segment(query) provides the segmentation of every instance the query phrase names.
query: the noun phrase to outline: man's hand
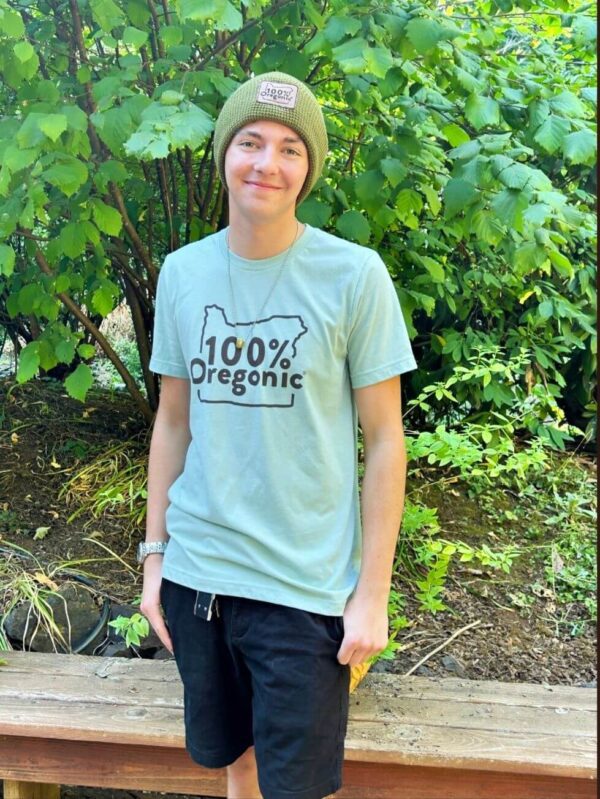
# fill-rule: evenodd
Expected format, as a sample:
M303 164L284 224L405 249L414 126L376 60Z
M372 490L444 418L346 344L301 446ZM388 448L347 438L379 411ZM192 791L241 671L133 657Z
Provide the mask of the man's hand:
M389 636L387 599L371 598L355 594L348 600L343 614L345 635L336 659L343 665L359 665L384 649L387 645Z
M160 602L160 588L162 580L162 572L163 554L151 554L146 557L144 564L144 571L143 588L140 609L141 613L145 616L163 644L169 652L173 655L173 645L163 617Z

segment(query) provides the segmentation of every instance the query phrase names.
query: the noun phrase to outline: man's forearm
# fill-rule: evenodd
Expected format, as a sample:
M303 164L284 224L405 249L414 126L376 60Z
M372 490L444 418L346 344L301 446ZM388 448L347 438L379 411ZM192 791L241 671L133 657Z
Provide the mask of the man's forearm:
M363 479L361 500L363 540L361 571L354 594L381 601L387 605L391 583L393 565L400 525L403 511L406 479L406 453L402 435L379 440L365 451L365 471Z
M165 522L165 515L169 503L167 493L169 488L183 470L187 451L190 441L189 429L182 425L170 425L158 416L156 420L151 442L148 464L148 489L146 532L146 541L166 541L168 537Z

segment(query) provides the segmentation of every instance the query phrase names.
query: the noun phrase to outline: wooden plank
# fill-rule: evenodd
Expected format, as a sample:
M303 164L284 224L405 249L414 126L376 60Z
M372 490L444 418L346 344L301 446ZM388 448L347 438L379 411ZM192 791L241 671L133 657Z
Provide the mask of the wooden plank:
M391 674L374 674L369 672L352 698L362 695L368 689L375 692L378 697L403 697L424 698L423 693L431 700L475 703L476 702L532 707L568 707L573 709L592 710L596 708L597 690L570 686L459 679L450 677L438 678L414 676L404 677ZM13 672L30 675L39 674L42 679L49 674L71 676L96 676L109 682L113 680L127 680L176 684L179 680L175 661L159 661L140 659L110 658L15 651L2 653L8 664L0 668L0 694L2 689L2 674Z
M387 694L366 685L351 698L351 717L353 721L390 722L396 721L406 724L512 731L523 734L527 732L558 736L596 736L596 708L576 709L567 706L555 707L536 707L479 702L454 702L443 696L431 699L426 687L413 694L409 693L399 696ZM25 683L23 674L15 672L3 672L0 693L0 700L13 699L24 702L39 699L68 705L82 702L101 705L127 705L131 706L183 708L183 692L179 678L156 691L156 683L149 684L130 679L122 680L114 678L108 681L86 676L48 673L31 685ZM56 711L50 708L51 718L55 717Z
M351 715L346 740L346 758L367 762L446 767L464 769L503 770L514 773L566 774L587 779L595 775L596 742L592 736L560 736L465 728L448 728L390 722L377 723L354 721ZM39 700L21 701L7 698L3 703L0 733L72 741L103 741L140 746L161 746L167 748L181 748L185 745L182 710L162 707L135 707L124 705L107 706L71 702L68 713L57 714L56 703Z
M3 773L20 780L44 778L65 784L122 789L153 791L225 797L226 778L224 769L206 769L194 763L185 751L154 747L135 747L104 743L73 742L0 737L0 761ZM495 771L461 770L345 761L342 786L335 799L433 799L591 799L596 796L596 781L549 776L518 775Z
M224 797L226 792L226 769L206 769L196 764L184 749L175 749L158 746L133 746L101 742L59 741L42 739L0 736L0 772L14 780L50 780L65 785L76 785L105 788L162 791L194 795Z
M56 785L39 783L16 782L5 779L3 789L3 795L4 799L60 799L60 786Z

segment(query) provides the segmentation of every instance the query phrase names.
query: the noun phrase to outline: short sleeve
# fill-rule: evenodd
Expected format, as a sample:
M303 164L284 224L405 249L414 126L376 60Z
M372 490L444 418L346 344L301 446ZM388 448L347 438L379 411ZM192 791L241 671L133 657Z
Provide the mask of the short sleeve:
M365 265L356 287L352 308L352 319L348 339L347 354L350 379L353 388L364 387L417 368L395 287L384 263L378 254L374 253Z
M151 371L169 376L184 378L189 378L184 356L179 339L176 321L176 316L169 284L170 277L169 266L169 256L167 256L159 273L155 306L155 310L151 357L149 367Z

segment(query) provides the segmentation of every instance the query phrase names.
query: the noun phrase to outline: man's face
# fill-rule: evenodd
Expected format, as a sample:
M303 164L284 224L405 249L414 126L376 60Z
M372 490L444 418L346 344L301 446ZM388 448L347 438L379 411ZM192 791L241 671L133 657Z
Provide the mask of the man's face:
M295 208L296 200L303 186L309 167L308 151L301 137L292 129L280 123L268 120L260 120L245 124L234 135L225 155L225 174L230 203L235 205L246 214L256 215L263 219L281 215Z

